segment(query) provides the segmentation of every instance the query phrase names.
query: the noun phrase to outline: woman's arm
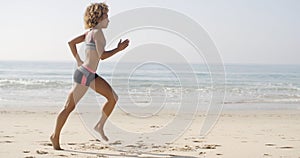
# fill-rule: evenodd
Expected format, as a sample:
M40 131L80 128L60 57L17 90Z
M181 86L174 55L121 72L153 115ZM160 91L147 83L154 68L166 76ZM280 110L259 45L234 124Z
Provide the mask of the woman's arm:
M118 47L112 50L108 51L104 51L100 58L102 60L106 59L123 50L129 45L129 41L127 38L126 40L122 42L121 39L119 43L118 42Z
M100 58L102 60L106 59L110 57L119 52L118 48L115 48L115 49L108 51L104 51Z
M87 35L84 34L82 35L81 35L68 42L68 44L75 59L76 59L78 66L79 66L83 63L79 56L77 51L76 44L83 42L85 40L85 36Z

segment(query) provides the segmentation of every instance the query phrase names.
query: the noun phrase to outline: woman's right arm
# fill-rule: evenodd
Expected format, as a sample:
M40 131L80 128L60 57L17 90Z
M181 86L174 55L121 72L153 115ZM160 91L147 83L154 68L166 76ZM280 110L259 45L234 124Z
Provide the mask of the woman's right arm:
M68 44L74 57L75 58L78 65L78 66L82 65L83 62L82 61L80 58L80 56L79 56L77 51L76 44L83 42L85 39L86 34L82 34L84 35L81 35L68 42Z

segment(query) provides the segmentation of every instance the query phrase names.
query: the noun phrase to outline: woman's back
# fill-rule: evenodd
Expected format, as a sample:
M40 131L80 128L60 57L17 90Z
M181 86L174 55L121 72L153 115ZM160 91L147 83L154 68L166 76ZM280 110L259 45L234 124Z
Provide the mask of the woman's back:
M98 41L99 40L101 40L105 39L97 36L95 36L95 32L99 30L97 30L92 29L86 33L85 42L85 55L86 57L83 64L84 65L88 67L89 67L95 71L96 71L100 58L103 52L97 52L95 40L96 37Z

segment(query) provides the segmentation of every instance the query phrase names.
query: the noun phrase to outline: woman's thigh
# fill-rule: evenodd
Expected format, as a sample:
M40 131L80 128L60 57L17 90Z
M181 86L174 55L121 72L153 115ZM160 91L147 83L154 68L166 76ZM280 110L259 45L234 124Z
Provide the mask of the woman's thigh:
M75 106L84 95L88 89L88 87L80 84L75 83L73 86L73 87L70 92L70 98L71 96L75 104Z
M97 92L98 93L102 95L107 99L109 100L114 99L115 101L118 100L118 97L114 90L112 88L107 81L106 81L101 77L100 76L98 77L90 83L90 88L91 88Z

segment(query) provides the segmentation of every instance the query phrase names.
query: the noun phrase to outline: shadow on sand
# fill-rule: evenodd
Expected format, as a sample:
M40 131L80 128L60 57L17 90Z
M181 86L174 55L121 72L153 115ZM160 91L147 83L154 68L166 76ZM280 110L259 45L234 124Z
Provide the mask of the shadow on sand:
M73 154L78 153L76 154L81 154L92 155L101 156L106 157L104 156L111 157L135 157L133 158L139 157L156 158L196 158L198 157L188 156L181 155L167 154L158 154L143 152L133 152L127 153L124 151L116 151L121 153L119 154L110 154L98 152L90 152L74 150L66 149L67 150L62 150L62 152L69 152Z

